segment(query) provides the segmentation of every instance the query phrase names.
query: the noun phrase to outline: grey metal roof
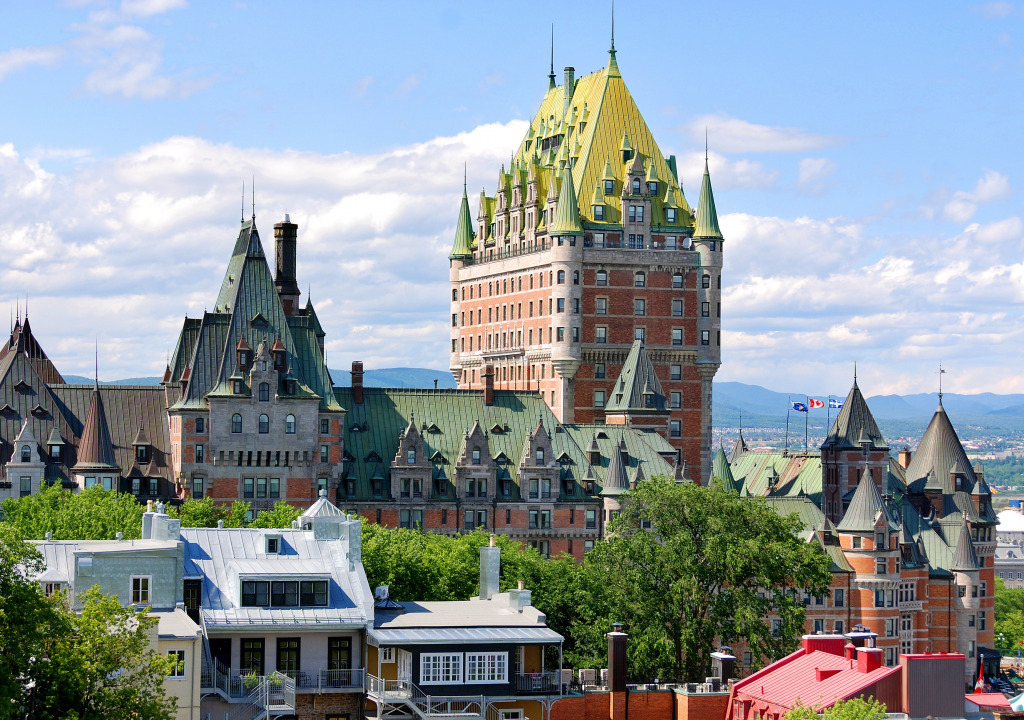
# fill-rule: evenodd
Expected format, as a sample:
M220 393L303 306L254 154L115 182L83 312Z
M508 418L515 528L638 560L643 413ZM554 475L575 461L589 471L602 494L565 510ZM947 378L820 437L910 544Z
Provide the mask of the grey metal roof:
M350 563L347 537L350 532L359 533L358 520L341 521L341 539L315 539L313 530L232 528L182 528L181 535L185 549L185 577L203 577L201 608L204 621L208 628L232 628L268 625L311 626L321 629L333 627L364 627L373 616L372 597L361 562ZM324 607L292 608L241 607L241 581L243 576L259 576L325 577L330 580L328 605ZM266 539L269 535L281 537L280 554L266 555Z
M547 644L560 643L564 640L561 635L546 627L470 627L466 628L376 628L368 632L372 645L457 644L486 644L500 642L523 644Z
M951 569L955 571L970 572L980 570L981 566L973 545L970 528L965 516L962 523L960 533L952 559Z
M613 386L605 408L605 413L626 412L666 411L666 400L664 391L642 342L636 339L633 344L620 372L619 377Z
M825 448L830 446L835 449L860 449L862 441L868 441L873 450L889 450L888 445L875 420L858 386L855 381L824 442L821 447Z
M977 482L973 468L940 401L939 405L907 467L907 483L916 493L928 489L940 490L944 493L953 493L956 489L951 481L951 473L962 475L966 483L964 490L972 490Z
M840 532L872 532L879 517L895 531L899 527L895 519L882 497L868 466L865 466L859 483L847 510L837 527Z

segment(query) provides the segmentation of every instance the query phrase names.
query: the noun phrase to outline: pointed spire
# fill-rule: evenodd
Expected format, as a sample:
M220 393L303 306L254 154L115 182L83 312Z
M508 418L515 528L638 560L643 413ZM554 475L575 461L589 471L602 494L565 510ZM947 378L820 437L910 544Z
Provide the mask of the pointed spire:
M735 462L743 455L748 452L748 447L743 436L742 426L739 431L738 437L728 458L730 464Z
M615 47L614 42L614 0L612 6L611 29L611 43L609 51L609 60L607 68L608 77L621 77L617 64Z
M609 453L609 465L608 470L605 476L601 494L604 495L618 495L627 490L629 486L621 450L617 449Z
M605 413L652 412L666 411L665 393L655 372L653 364L641 341L635 340L624 362L611 396L606 403Z
M97 383L93 390L89 408L78 449L78 459L75 468L117 468L112 441L101 394Z
M550 90L556 88L554 65L554 46L553 23L551 24L551 57L549 77L549 84L548 89Z
M724 448L720 445L712 461L712 476L719 478L724 489L731 491L737 490L736 484L731 469L729 461L724 451Z
M846 512L836 528L841 532L872 532L880 513L883 518L893 529L897 529L895 520L889 511L866 462L862 472L860 480Z
M696 216L693 238L723 239L719 226L709 173L708 161L706 156L705 166Z
M563 173L564 177L560 191L554 220L548 231L550 235L556 236L561 235L583 235L583 231L578 204L574 187L572 166L568 165Z
M952 571L969 572L977 571L982 568L974 548L971 536L971 530L966 516L964 514L960 534L954 553L951 567Z
M472 257L472 244L473 240L472 221L469 209L466 178L464 174L464 188L452 251L449 256L450 259L468 259Z

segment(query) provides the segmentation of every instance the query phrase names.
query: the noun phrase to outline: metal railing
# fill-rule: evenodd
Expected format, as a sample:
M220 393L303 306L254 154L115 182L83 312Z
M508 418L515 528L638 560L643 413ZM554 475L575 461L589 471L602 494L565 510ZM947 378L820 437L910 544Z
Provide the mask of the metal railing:
M561 694L561 684L559 671L542 672L519 674L515 676L515 686L517 694L552 695Z
M393 704L402 704L413 710L418 716L426 718L483 718L488 706L483 695L462 696L448 695L429 695L409 680L385 680L367 673L366 692L371 700Z
M332 692L342 690L362 690L364 684L363 675L365 671L362 667L351 669L322 669L306 672L299 672L296 677L297 688L301 691Z
M527 244L520 248L517 244L511 244L505 248L491 247L486 246L481 256L475 256L464 260L465 264L480 264L540 252L549 249L553 244L545 239L541 241Z
M295 694L295 680L276 671L265 676L246 676L246 681L241 685L249 691L243 698L243 704L224 714L224 720L260 720L271 715L294 714L296 705Z
M335 692L348 690L358 691L363 689L365 669L359 668L338 670L318 669L296 673L294 678L282 673L274 672L267 676L251 674L233 673L218 660L214 658L211 662L204 662L201 672L201 692L216 692L228 701L237 702L247 699L264 678L276 676L287 678L287 682L282 681L282 685L288 685L300 692Z

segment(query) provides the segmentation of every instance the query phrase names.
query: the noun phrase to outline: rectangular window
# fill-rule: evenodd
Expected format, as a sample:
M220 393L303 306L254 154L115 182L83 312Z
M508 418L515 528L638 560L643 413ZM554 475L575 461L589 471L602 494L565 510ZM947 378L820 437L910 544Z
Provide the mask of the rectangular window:
M329 463L329 446L325 444L326 445L320 445L320 463Z
M681 369L681 365L671 365L670 370L670 380L681 380L681 376L682 374Z
M425 653L420 655L420 684L426 685L433 684L462 684L462 665L463 655L459 653Z
M256 481L256 498L267 498L267 478L257 478Z
M150 604L151 576L131 576L131 595L133 604Z
M844 597L844 589L838 589L833 592L834 607L839 608L844 607L845 598Z
M328 670L346 670L350 669L351 659L351 638L345 637L328 637Z
M32 495L32 486L31 477L23 477L20 478L20 496L24 497ZM95 479L93 477L93 483L95 483ZM87 478L87 487L88 483L89 478Z
M594 375L595 379L601 379L606 377L606 367L604 363L594 363Z
M670 420L670 437L675 438L681 437L681 421L677 420Z
M681 392L673 391L670 395L670 401L672 409L677 409L681 408Z
M683 317L683 300L679 299L672 299L672 308L671 312L673 317Z
M272 607L298 607L299 597L299 592L298 581L272 581L270 584L270 599Z
M254 478L243 478L243 498L248 498L250 499L254 497Z
M710 302L702 302L701 309L701 317L710 317Z
M565 331L564 327L558 327L556 330L556 340L559 342L564 342L565 336Z
M596 307L595 314L600 315L608 315L608 298L598 297L596 300Z
M204 496L204 479L200 477L192 479L192 496L194 499L201 500Z
M705 330L701 332L701 345L706 346L710 344L710 331Z
M680 328L673 328L671 336L672 338L672 345L677 346L683 345L683 330Z
M588 509L585 516L586 520L584 521L586 522L585 527L588 529L596 529L596 510Z
M597 326L595 329L595 342L599 344L605 344L609 341L607 340L608 334L608 328L604 326Z
M264 675L264 638L243 638L241 641L241 665L240 670L243 674L254 673L258 675Z
M280 498L280 478L269 478L269 498L276 499Z
M887 562L886 558L876 558L876 565L875 574L882 575L886 574L887 568Z
M205 434L205 418L197 417L195 420L195 432L198 434Z
M466 684L479 683L504 683L508 681L508 653L465 653L465 680Z
M558 298L556 304L556 312L560 313L564 313L565 309L565 298Z
M205 449L203 444L199 444L195 446L195 461L198 465L205 462Z
M185 660L186 650L172 650L167 652L167 656L170 666L167 676L175 678L185 678Z
M646 316L646 300L642 298L638 298L634 300L634 316Z
M643 342L645 341L645 327L634 327L634 340L637 340Z
M605 405L605 390L595 390L594 392L593 401L594 407L599 408L603 408Z
M595 286L608 286L608 276L606 271L597 271L595 278Z
M295 678L299 673L300 643L300 638L279 638L277 640L277 671L290 677Z

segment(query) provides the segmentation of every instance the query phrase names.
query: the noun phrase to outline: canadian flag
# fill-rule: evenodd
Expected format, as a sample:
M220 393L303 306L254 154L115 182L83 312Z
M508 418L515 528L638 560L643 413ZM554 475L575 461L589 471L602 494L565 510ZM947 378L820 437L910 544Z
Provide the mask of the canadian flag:
M985 692L985 685L983 671L983 667L979 667L979 675L974 691L975 694L980 694Z
M811 398L808 398L808 407L811 409L817 409L825 407L825 402L823 401Z

